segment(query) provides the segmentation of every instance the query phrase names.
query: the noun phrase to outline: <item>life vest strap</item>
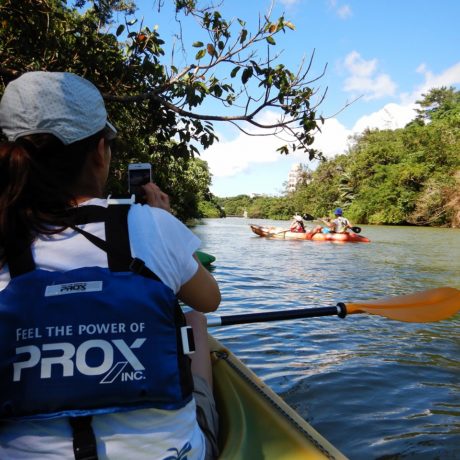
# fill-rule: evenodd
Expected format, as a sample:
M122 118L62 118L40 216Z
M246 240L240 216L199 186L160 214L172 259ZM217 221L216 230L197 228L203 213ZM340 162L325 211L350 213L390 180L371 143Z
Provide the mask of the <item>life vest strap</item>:
M17 246L13 247L11 246L6 249L6 259L7 259L10 276L12 278L16 277L20 275L34 270L36 267L32 254L30 247L30 245L26 245L22 246Z
M127 218L130 207L130 205L109 205L107 208L107 217L105 221L106 240L108 248L107 253L108 261L108 265L112 271L118 272L121 271L128 271L132 260L128 230Z
M73 447L75 460L98 460L97 451L97 445L95 435L91 425L92 417L90 416L81 416L77 417L70 417L69 422L72 428L73 434Z
M127 214L129 210L129 205L109 205L107 209L100 206L89 206L74 209L74 223L71 227L86 238L93 244L107 253L108 265L111 271L131 271L151 279L160 280L158 276L148 268L142 260L131 256L130 246L127 222ZM78 225L98 222L105 221L106 237L105 241L94 235L76 226Z

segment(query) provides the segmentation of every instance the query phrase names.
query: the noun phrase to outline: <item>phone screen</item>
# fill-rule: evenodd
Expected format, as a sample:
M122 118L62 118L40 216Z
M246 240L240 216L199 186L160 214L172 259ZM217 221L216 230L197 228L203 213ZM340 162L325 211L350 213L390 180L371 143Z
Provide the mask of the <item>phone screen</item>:
M142 185L146 184L151 181L151 169L130 169L129 172L129 192L136 195L136 197L140 197L144 195L144 192L141 186Z

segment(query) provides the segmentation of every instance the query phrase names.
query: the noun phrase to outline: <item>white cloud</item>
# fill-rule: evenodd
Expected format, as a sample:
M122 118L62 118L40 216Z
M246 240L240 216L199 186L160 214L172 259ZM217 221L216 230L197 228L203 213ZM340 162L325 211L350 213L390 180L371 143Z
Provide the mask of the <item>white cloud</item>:
M335 118L327 119L321 129L321 133L315 134L315 140L313 144L313 147L319 150L328 158L330 158L347 150L348 144L347 138L350 136L351 132Z
M375 59L365 61L357 51L353 51L347 55L344 60L344 65L347 70L353 75L359 77L366 78L370 78L375 71L377 66L377 60Z
M321 132L315 136L315 140L313 147L319 149L328 158L345 153L350 145L350 137L356 134L362 133L365 129L395 129L402 128L415 117L414 104L404 105L391 103L386 105L381 109L368 115L363 116L359 118L351 129L348 129L335 118L326 120Z
M220 142L210 147L201 154L200 158L208 162L209 167L214 177L226 177L236 175L246 170L255 164L260 163L274 163L279 159L280 155L276 150L283 143L272 136L262 137L252 137L241 133L233 140L226 142Z
M388 96L394 96L397 86L392 80L390 76L384 73L377 74L377 67L378 63L377 59L364 60L358 52L353 51L345 57L343 64L344 68L350 75L345 79L344 90L351 93L355 96L362 95L365 100L379 99Z
M327 4L329 9L333 10L337 15L339 18L343 19L347 19L352 16L352 12L351 7L347 4L343 5L339 5L338 1L336 0L327 0Z
M266 163L273 163L277 161L281 158L281 154L275 150L286 143L274 136L250 136L240 132L236 138L228 141L224 140L221 134L217 133L221 141L204 151L200 156L203 160L207 161L210 169L214 177L226 177L236 175L250 168L255 164ZM261 120L257 120L263 123L271 123L276 121L277 115L273 112L266 112ZM254 133L255 129L248 129L247 132Z
M419 65L416 70L417 73L421 73L422 74L426 72L426 65L427 64L423 63Z
M438 75L433 74L432 72L428 70L425 64L420 65L417 69L417 72L422 74L425 79L424 83L415 90L420 95L428 91L432 88L438 88L442 86L447 86L445 87L454 86L460 84L460 61L444 71Z
M402 93L400 96L401 103L406 105L413 104L415 101L420 99L422 95L428 93L430 89L434 88L456 86L460 85L460 61L452 66L446 69L437 75L428 70L426 64L421 64L416 70L416 72L421 74L425 77L423 83L414 88L414 90L410 93Z
M416 114L414 110L414 104L401 105L394 103L390 103L385 105L382 109L368 115L363 116L357 120L351 131L354 133L362 133L366 128L373 129L377 128L380 129L397 129L402 128L414 118Z
M363 132L366 128L373 129L397 129L402 128L408 123L415 118L416 100L420 99L421 95L428 92L432 88L444 86L454 86L460 84L460 61L437 75L428 70L426 64L422 64L415 70L424 76L424 82L420 85L410 94L400 94L400 103L389 103L377 111L360 117L355 123L351 130L347 131L340 123L331 125L332 128L327 135L339 139L343 139L346 133L351 135ZM358 70L363 76L372 74L375 69L374 62L368 61L363 63L358 62Z
M281 4L287 7L288 7L292 6L301 2L301 0L279 0Z
M352 14L351 7L348 5L343 5L337 9L337 15L342 19L347 19L352 16Z

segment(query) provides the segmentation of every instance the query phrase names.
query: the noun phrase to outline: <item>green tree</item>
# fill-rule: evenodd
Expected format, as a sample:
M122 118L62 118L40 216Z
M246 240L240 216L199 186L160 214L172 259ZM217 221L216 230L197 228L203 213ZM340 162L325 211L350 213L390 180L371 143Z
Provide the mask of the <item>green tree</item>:
M417 115L416 119L425 122L441 118L447 113L455 110L457 114L459 113L460 101L460 93L453 87L443 87L439 88L433 88L427 93L422 95L422 99L415 102L421 107L416 109Z
M245 211L247 211L249 207L251 202L251 198L247 195L239 195L234 197L226 198L217 198L217 203L219 204L220 208L224 210L226 216L243 216Z
M297 208L302 209L315 216L327 214L337 205L345 208L348 217L355 223L391 224L442 225L459 226L459 214L460 192L459 182L460 170L460 93L450 88L431 89L419 102L420 106L417 122L409 123L404 129L392 130L368 130L353 139L354 143L348 153L321 163L313 173L310 183L301 187L290 197Z

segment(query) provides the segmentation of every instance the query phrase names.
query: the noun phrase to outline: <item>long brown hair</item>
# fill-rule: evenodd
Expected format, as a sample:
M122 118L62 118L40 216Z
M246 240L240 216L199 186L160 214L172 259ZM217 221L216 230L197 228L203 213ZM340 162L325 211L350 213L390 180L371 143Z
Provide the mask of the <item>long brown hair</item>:
M31 243L38 233L50 234L60 232L70 224L66 215L70 206L76 205L75 198L72 190L81 174L88 155L96 149L99 141L105 132L101 131L90 137L66 146L54 136L49 134L37 134L23 137L13 142L3 142L0 146L0 264L5 263L5 257L9 247L20 248Z

